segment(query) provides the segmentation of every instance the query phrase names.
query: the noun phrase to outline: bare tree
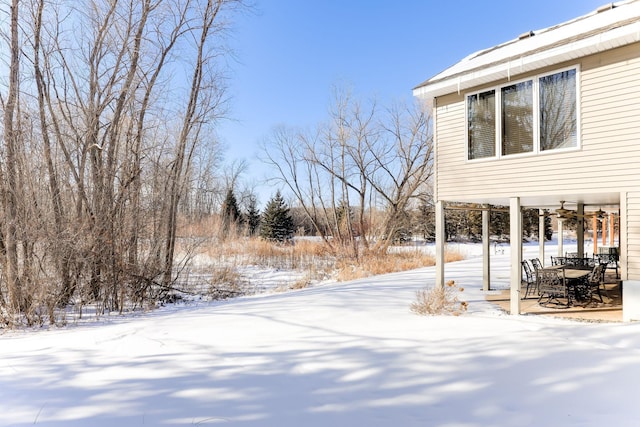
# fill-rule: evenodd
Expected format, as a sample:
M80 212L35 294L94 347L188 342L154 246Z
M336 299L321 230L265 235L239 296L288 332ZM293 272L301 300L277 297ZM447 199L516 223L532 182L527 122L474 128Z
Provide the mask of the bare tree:
M195 26L191 28L194 32L196 52L187 103L180 130L174 159L171 165L167 189L168 205L166 232L163 282L166 286L173 281L172 273L173 269L177 223L177 214L180 197L185 188L184 178L191 165L194 151L204 125L209 121L220 115L224 104L224 88L220 86L221 81L217 73L210 67L215 57L209 46L211 35L216 29L217 19L222 7L230 0L208 0L206 6L201 10Z
M265 161L275 168L276 178L287 186L329 247L335 249L333 242L341 242L351 248L352 255L357 256L360 241L366 250L385 251L393 240L412 200L420 195L426 188L433 171L432 159L433 149L429 112L418 104L407 107L395 107L380 111L375 102L366 104L353 99L348 92L337 91L328 122L319 126L315 131L305 133L281 127L274 131L263 147ZM375 211L385 212L382 227L378 229L372 226L371 214ZM341 214L345 207L354 211L355 216Z
M11 312L16 312L24 308L24 304L18 268L18 244L17 229L18 223L17 200L17 179L16 152L20 137L18 96L19 90L20 51L19 34L19 0L12 0L10 8L10 24L9 47L10 52L8 90L6 98L2 100L3 108L4 141L5 159L0 170L0 183L2 194L3 216L3 232L1 249L3 254L3 269L5 273L9 308Z
M217 118L225 116L225 68L218 65L227 53L223 42L231 14L243 7L242 0L149 0L83 1L12 0L9 31L4 34L9 74L0 78L3 121L0 178L2 228L0 232L0 250L3 274L0 278L0 308L5 322L23 313L28 322L41 315L43 305L50 312L74 299L81 304L90 300L103 309L122 309L127 302L138 304L158 286L169 286L175 277L173 268L179 204L194 178L193 161L203 149L214 152L219 148L211 138ZM219 156L213 155L197 174L209 174Z
M273 167L275 175L274 179L280 181L286 185L304 212L308 217L316 232L321 237L328 248L335 252L336 249L331 238L331 230L327 228L331 218L331 205L327 206L326 198L323 187L326 184L321 170L312 162L307 161L308 149L314 146L314 142L317 135L306 135L291 128L281 126L274 129L270 137L263 143L263 161ZM336 200L332 200L328 203L332 203Z
M418 108L395 107L388 110L382 124L384 135L376 146L371 146L374 159L374 173L367 176L369 182L374 189L375 193L385 201L387 216L379 247L385 250L391 242L396 231L412 200L424 195L428 187L427 183L433 174L433 144L430 114L418 104Z

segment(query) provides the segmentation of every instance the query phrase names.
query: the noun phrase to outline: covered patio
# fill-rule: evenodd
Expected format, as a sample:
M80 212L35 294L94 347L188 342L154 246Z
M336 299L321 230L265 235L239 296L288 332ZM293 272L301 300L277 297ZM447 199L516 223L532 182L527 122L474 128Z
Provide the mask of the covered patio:
M512 314L548 314L592 320L622 321L622 285L625 274L625 254L619 237L625 234L620 228L624 221L620 215L625 211L621 205L625 199L621 193L590 193L586 194L566 194L522 195L517 197L461 201L480 205L482 210L483 228L483 291L492 291L491 256L492 252L489 219L492 206L508 206L510 233L510 260L509 289L498 292L487 292L487 299ZM608 300L591 306L576 306L560 309L539 306L537 295L524 296L522 263L524 259L537 258L546 266L551 265L551 257L563 257L569 252L578 257L592 257L613 247L620 261L608 268L606 276ZM523 256L523 244L522 211L526 208L539 210L539 232L537 253ZM436 204L436 284L444 284L445 264L443 259L445 240L445 218L446 202L439 200ZM553 216L557 221L557 233L558 239L556 247L547 249L545 244L544 225L545 216ZM564 222L570 219L576 220L575 240L566 245Z
M606 283L607 293L603 304L585 305L575 305L565 308L553 308L541 306L538 302L537 296L530 296L521 301L521 314L534 315L542 315L594 322L623 322L622 305L622 288L620 282L615 279L615 272L609 272ZM504 290L486 293L486 300L500 307L504 312L509 312L510 307L509 290L505 289Z

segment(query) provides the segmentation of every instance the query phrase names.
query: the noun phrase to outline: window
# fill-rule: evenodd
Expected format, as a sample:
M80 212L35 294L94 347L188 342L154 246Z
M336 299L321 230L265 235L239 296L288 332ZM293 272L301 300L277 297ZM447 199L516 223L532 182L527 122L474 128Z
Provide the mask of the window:
M483 93L470 95L468 105L468 159L474 159L490 157L495 157L495 91L491 90Z
M539 153L552 150L578 147L577 80L577 67L551 74L547 74L476 93L467 96L467 128L468 160L491 158L530 153Z
M572 69L540 78L539 83L540 121L540 150L546 150L578 146L577 139L576 89L576 70Z
M527 81L504 87L501 89L502 101L502 121L501 125L502 131L502 154L504 155L533 152L533 85L531 80Z

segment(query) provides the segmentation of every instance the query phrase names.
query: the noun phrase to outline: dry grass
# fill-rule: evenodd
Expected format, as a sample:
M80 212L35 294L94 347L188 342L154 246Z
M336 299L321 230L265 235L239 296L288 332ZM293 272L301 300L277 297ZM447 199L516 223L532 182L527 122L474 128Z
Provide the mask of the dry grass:
M332 278L335 268L336 258L329 253L321 242L302 239L296 240L295 244L279 244L262 240L258 238L236 237L238 238L221 241L214 238L200 246L199 254L205 256L211 262L207 269L213 269L219 271L230 268L237 272L238 267L249 266L295 272L295 276L303 276L292 283L283 283L276 287L279 291L304 288L315 282ZM244 287L250 289L251 283ZM200 263L204 262L201 258Z
M189 219L182 217L178 219L178 228L177 232L179 236L187 236L205 238L218 233L221 227L221 223L220 219L216 214L199 219Z
M283 283L276 287L276 291L305 288L315 282L330 279L344 281L431 266L435 265L435 258L420 248L394 248L386 254L369 253L354 257L347 253L332 254L320 240L296 239L294 244L279 244L258 239L239 236L232 239L221 240L216 238L202 239L198 241L199 248L196 252L205 256L209 265L201 265L200 272L204 274L208 271L212 276L209 292L210 296L217 296L231 295L251 288L248 278L243 278L238 272L238 266L255 266L295 272L302 277L293 283ZM464 259L463 253L448 250L445 254L445 262L451 262Z
M291 283L284 283L279 286L275 289L275 292L285 292L291 290L298 290L307 288L311 285L311 281L305 277Z
M431 255L424 252L418 249L410 250L390 252L386 254L369 254L364 256L357 260L351 259L345 257L339 259L337 267L337 280L342 281L352 280L371 276L415 269L423 267L427 267L435 265L435 258ZM461 261L464 257L460 252L454 251L445 251L445 262Z
M221 268L214 269L209 285L208 292L208 296L213 299L226 299L246 294L246 289L248 282L232 267L223 267Z
M337 263L337 280L344 281L377 275L384 274L435 265L434 257L421 251L404 251L384 254L368 254L357 259L341 257Z
M465 289L456 286L455 282L451 280L443 287L436 286L436 287L419 291L416 292L416 301L410 305L411 312L421 315L440 315L444 314L457 316L467 311L468 307L467 303L458 301L458 294Z
M460 261L465 259L464 255L460 252L455 250L446 249L444 254L445 262L446 263Z
M391 251L385 254L374 253L364 254L357 258L346 254L332 255L322 242L303 239L296 240L294 244L277 244L256 238L240 238L221 242L217 241L203 252L212 259L221 260L222 265L255 265L273 268L306 271L309 280L321 279L331 277L340 281L344 281L377 275L408 270L435 265L435 257L417 248L408 250ZM464 259L464 255L458 251L446 250L445 255L445 262L452 262Z
M323 279L335 268L335 258L329 253L321 242L312 241L301 239L292 244L279 244L262 240L258 238L251 238L242 237L222 242L216 242L203 251L210 258L216 260L222 265L243 266L258 266L286 270L304 271L310 280Z

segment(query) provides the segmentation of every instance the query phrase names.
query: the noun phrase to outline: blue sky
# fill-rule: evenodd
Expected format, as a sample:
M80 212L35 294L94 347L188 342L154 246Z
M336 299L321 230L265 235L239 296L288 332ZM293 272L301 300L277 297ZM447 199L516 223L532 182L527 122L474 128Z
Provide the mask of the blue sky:
M459 0L434 1L428 0L256 0L256 12L239 18L232 37L232 46L239 62L232 64L234 70L229 82L232 101L229 121L220 126L219 136L227 148L225 155L227 162L243 158L251 165L243 179L260 184L268 173L257 158L259 142L277 125L310 127L326 118L333 86L350 86L360 98L376 97L382 105L411 97L412 88L473 52L510 40L527 31L551 26L590 12L607 2L603 0L538 0L534 1L504 0L467 1ZM259 188L258 192L263 205L274 189Z

